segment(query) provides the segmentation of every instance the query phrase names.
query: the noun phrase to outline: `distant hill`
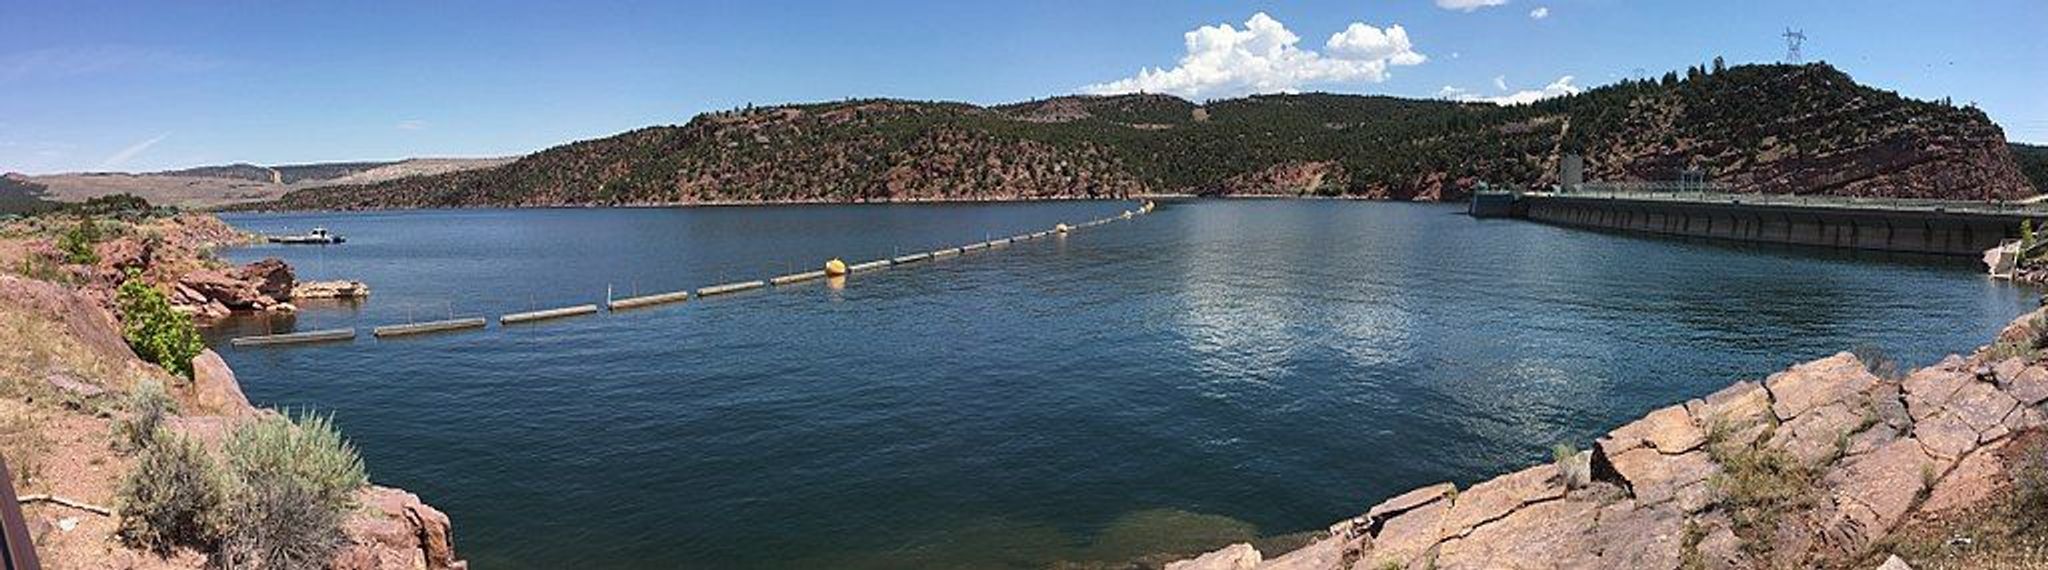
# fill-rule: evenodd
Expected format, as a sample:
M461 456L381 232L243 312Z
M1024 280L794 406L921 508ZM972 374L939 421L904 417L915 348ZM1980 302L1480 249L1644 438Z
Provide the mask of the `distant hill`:
M1701 67L1655 80L1627 81L1529 105L1514 106L1332 94L1270 95L1197 104L1167 96L1062 97L993 107L941 102L869 100L754 108L701 115L684 125L651 127L547 149L501 166L344 187L297 190L258 208L329 209L511 205L589 205L739 202L1096 197L1149 193L1344 195L1406 200L1459 200L1480 182L1525 187L1553 185L1558 159L1569 152L1585 156L1591 181L1669 180L1687 168L1701 168L1740 191L1988 199L2015 198L2033 194L2000 130L1980 109L1904 98L1893 92L1863 86L1827 64L1743 66L1717 71Z
M265 166L243 163L147 173L78 173L35 176L24 179L44 189L46 197L65 202L81 202L91 198L125 193L143 197L152 203L190 208L210 208L245 202L273 200L292 190L320 186L375 183L411 176L418 176L497 166L510 162L512 158L456 159L427 158L396 161L325 163L293 165Z
M16 173L0 174L0 215L17 215L38 213L58 209L62 204L44 199L46 190L42 185L32 182L27 176Z
M2037 192L2048 192L2048 146L2032 145L2011 142L2010 146L2018 166L2026 178L2030 180Z

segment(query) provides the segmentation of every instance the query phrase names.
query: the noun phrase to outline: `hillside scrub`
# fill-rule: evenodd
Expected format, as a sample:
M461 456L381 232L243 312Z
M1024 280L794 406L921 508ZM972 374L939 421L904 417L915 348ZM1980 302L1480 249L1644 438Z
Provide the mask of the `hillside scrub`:
M1628 80L1522 106L1318 93L1257 96L1199 103L1162 95L1072 96L990 107L956 103L874 99L754 108L703 114L680 126L655 126L543 150L503 166L370 184L302 189L250 209L346 209L496 205L599 205L747 201L858 201L954 198L1121 197L1136 193L1335 195L1428 200L1459 200L1480 183L1537 189L1557 183L1557 161L1568 152L1586 157L1589 181L1669 180L1697 168L1743 192L2006 200L2033 193L1997 126L1978 108L1912 99L1860 84L1828 64L1696 67L1662 80Z
M367 484L364 465L354 447L345 440L329 418L305 413L295 418L278 413L238 427L223 447L229 476L236 490L227 512L238 523L226 533L221 552L228 566L296 568L328 560L343 540L341 525L347 514L357 506L354 494Z
M135 466L124 479L117 494L117 507L122 516L121 535L133 544L166 554L179 546L205 550L213 548L219 537L225 499L224 484L217 466L202 444L187 437L159 429L150 433L148 444L141 449Z

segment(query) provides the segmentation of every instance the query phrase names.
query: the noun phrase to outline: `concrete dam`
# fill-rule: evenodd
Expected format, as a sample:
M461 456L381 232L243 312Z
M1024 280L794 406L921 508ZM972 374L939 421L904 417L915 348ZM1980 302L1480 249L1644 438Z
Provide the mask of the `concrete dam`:
M1557 225L1663 235L1767 243L1976 257L2008 240L2018 238L2023 220L2048 220L2048 209L2033 204L1691 192L1565 192L1475 192L1468 212L1475 217L1510 217Z

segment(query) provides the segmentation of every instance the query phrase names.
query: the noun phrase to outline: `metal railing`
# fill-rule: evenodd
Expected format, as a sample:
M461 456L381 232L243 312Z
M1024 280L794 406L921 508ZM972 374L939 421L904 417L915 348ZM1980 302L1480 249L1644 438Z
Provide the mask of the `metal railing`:
M14 477L6 466L4 458L0 458L0 528L0 552L0 560L4 560L4 570L40 570L40 564L13 486Z

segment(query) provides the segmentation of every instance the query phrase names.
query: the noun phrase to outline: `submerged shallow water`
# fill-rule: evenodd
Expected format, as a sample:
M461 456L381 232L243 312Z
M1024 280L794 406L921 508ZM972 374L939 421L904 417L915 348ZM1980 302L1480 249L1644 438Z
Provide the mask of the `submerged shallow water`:
M348 326L365 329L357 342L285 348L219 347L257 404L333 412L380 482L410 489L453 516L459 551L483 568L632 567L1042 567L1057 561L1102 562L1319 528L1403 489L1444 480L1466 483L1547 458L1552 443L1579 444L1651 409L1858 345L1873 345L1910 364L1973 348L2030 305L2037 291L1987 279L1970 261L1656 239L1461 216L1456 206L1320 201L1195 201L1164 205L1156 214L1067 236L854 276L840 287L817 282L622 313L408 340L369 340L367 326L602 301L608 285L624 296L809 270L832 255L856 262L1109 215L1130 203L450 211L226 217L237 228L274 234L325 225L351 240L338 247L257 246L227 253L238 262L281 255L307 278L359 278L375 291L366 303L307 304L295 319L239 321L213 335Z

